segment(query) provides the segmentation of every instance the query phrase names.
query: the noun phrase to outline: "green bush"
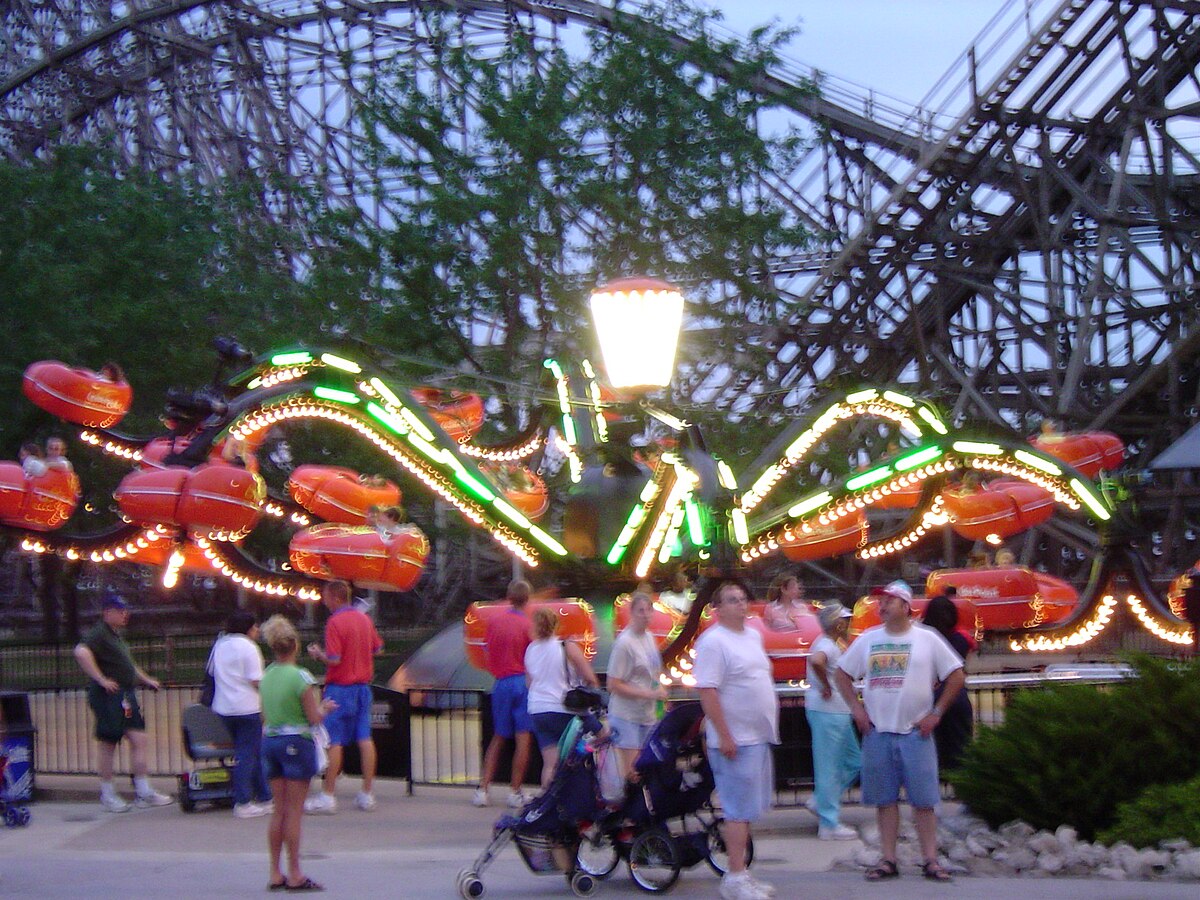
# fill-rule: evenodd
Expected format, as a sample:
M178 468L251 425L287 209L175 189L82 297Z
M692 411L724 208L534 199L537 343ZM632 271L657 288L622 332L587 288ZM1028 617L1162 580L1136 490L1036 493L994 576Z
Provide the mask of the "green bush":
M1160 841L1182 838L1195 846L1200 844L1200 777L1180 784L1153 785L1135 799L1118 806L1115 825L1100 832L1099 839L1106 844L1124 841L1136 847L1156 846Z
M1019 818L1039 828L1053 829L1062 824L1072 824L1086 840L1115 824L1119 804L1135 800L1148 786L1183 782L1200 774L1200 689L1200 667L1141 656L1131 659L1138 677L1111 687L1064 685L1020 693L1013 700L1000 727L982 731L966 753L959 771L950 776L959 798L993 826Z

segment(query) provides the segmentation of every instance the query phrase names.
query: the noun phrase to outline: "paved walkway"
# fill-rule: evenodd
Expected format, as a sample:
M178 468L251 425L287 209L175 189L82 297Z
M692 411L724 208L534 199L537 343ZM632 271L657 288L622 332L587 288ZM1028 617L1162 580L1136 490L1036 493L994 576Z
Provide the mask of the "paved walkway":
M39 788L50 798L31 805L33 822L25 829L0 829L0 897L43 898L219 898L266 895L266 819L234 820L228 809L203 809L184 815L177 805L116 815L103 813L95 801L92 779L39 777ZM492 825L501 808L473 809L467 789L419 788L411 798L402 782L381 782L377 789L379 808L370 814L352 808L355 778L339 790L342 807L336 816L305 818L304 846L306 873L327 886L326 898L455 898L455 875L470 864L487 843ZM858 872L829 870L836 859L849 855L858 844L816 841L814 818L802 809L774 810L758 831L755 871L777 887L779 898L903 900L944 895L960 900L1037 897L1052 900L1130 900L1196 897L1197 885L1072 879L959 879L951 886L930 885L914 870L885 885L866 884ZM485 898L571 897L563 878L531 874L510 846L484 874ZM703 863L684 873L670 895L679 898L716 898L718 881ZM621 866L600 888L597 897L643 897ZM849 806L844 817L852 825L872 820L872 810ZM174 791L166 780L158 788Z

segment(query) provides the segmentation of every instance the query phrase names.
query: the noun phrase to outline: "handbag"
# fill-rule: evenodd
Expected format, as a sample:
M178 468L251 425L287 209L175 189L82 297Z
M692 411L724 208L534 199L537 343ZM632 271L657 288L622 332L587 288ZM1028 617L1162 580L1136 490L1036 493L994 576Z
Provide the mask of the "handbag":
M211 707L214 701L216 684L213 668L213 661L216 647L222 638L218 637L217 642L215 642L208 658L205 668L200 694L197 702L207 707Z
M582 714L603 707L602 693L597 689L586 685L573 685L567 654L565 642L559 641L562 648L564 669L568 688L563 699L563 705L569 711L576 714Z

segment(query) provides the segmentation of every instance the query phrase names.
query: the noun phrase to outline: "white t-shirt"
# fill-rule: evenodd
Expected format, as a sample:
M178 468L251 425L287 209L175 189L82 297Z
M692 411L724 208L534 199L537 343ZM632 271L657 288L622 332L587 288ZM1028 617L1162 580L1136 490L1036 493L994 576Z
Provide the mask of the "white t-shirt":
M834 683L835 668L844 651L835 641L826 634L822 634L813 642L810 651L807 681L810 683L805 695L806 709L819 712L850 715L850 710ZM826 673L830 682L829 686L832 690L832 697L827 700L822 696L820 684L812 669L811 656L819 652L826 656Z
M890 634L883 625L866 630L843 654L837 665L855 679L864 678L863 701L874 728L883 732L902 734L911 732L918 721L931 711L934 703L933 692L935 683L946 679L953 671L962 667L962 661L945 639L933 629L913 623L904 634Z
M614 643L608 664L607 673L609 679L617 678L639 688L650 689L657 687L662 667L661 658L654 636L647 631L640 636L627 629L620 633ZM637 724L649 724L656 721L656 700L625 697L610 690L608 709L610 715Z
M216 686L212 708L217 714L233 716L261 713L262 709L257 683L263 678L263 657L259 646L243 634L230 634L220 638L213 653L213 670Z
M529 688L526 707L530 714L550 712L569 712L562 703L569 686L564 661L564 647L561 640L555 637L532 641L526 649L524 659ZM581 679L571 666L571 679L578 683Z
M718 624L703 633L697 641L693 673L698 688L716 688L727 725L734 742L739 746L767 743L778 744L778 705L770 662L765 652L762 634L747 627L738 633ZM719 745L719 737L711 720L706 720L707 739L713 748Z

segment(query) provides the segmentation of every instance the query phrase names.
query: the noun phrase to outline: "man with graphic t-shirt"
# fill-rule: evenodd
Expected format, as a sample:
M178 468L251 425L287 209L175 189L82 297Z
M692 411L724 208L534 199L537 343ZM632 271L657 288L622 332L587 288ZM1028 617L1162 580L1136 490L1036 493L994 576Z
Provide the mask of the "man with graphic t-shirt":
M371 620L363 611L352 605L350 587L345 581L333 581L323 588L323 602L331 612L325 627L325 643L323 647L315 643L309 644L308 653L326 665L324 698L336 704L323 721L329 735L328 761L321 793L305 801L305 812L313 814L332 814L336 812L335 785L342 766L344 747L356 742L359 749L362 774L362 787L356 797L356 806L362 811L373 811L377 805L372 790L375 776L377 755L371 732L372 681L374 674L374 657L382 651L384 643Z
M862 736L862 803L876 806L882 856L880 863L866 872L866 880L875 881L897 877L898 802L900 785L904 786L913 814L924 862L922 872L929 881L949 881L951 875L937 862L936 807L940 797L934 729L965 683L961 659L939 633L911 620L912 591L903 580L872 591L884 624L867 630L850 646L837 663L837 688L849 706ZM854 679L864 679L861 702L854 689ZM944 682L944 688L935 706L934 686Z

